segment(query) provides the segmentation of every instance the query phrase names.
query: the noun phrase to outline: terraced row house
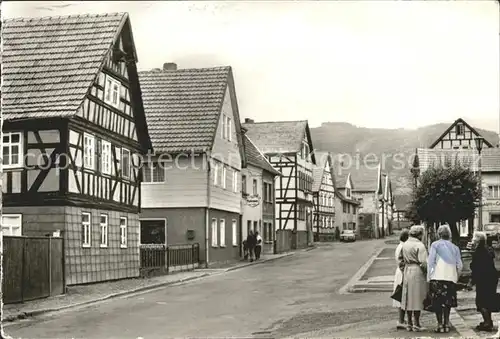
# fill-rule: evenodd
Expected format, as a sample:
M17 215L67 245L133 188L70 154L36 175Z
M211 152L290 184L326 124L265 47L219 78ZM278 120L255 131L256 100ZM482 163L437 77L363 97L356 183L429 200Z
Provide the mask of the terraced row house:
M418 148L415 155L418 160L418 168L420 174L430 167L445 163L445 161L458 161L468 166L474 171L478 171L479 161L479 155L476 147L475 140L478 136L484 139L481 155L482 183L482 218L483 224L494 222L500 222L500 148L494 147L494 143L486 139L474 128L461 118L455 121L427 148ZM460 223L459 228L460 235L464 237L472 235L474 228L478 226L479 221L478 210L475 217Z

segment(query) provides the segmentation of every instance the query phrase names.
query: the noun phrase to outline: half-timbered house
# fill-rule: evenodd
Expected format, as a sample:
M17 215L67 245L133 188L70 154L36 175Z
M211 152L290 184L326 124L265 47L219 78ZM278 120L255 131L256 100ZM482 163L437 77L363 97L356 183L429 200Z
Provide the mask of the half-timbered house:
M307 121L255 122L250 119L245 119L245 126L248 135L261 152L265 154L272 166L281 172L282 176L276 178L275 186L276 214L276 230L292 230L291 248L306 248L312 241L312 210L313 206L312 191L312 166L316 164L310 132Z
M476 149L476 147L474 139L481 136L479 132L466 122L463 119L459 118L448 127L429 147L431 149L453 149L457 150L462 149ZM492 143L485 139L483 148L492 148L494 147Z
M140 189L141 178L139 164L140 157L148 151L150 144L136 68L137 59L129 16L125 13L5 20L3 27L3 81L2 85L3 143L3 164L4 224L8 220L11 235L43 236L62 233L65 240L65 271L67 285L139 276L139 212L141 200Z
M262 249L263 253L274 253L275 227L275 177L281 176L281 173L274 168L246 134L244 138L247 167L242 169L242 239L246 239L250 230L258 231L262 238L263 242Z
M312 187L313 197L313 231L315 241L334 241L335 231L334 227L335 223L335 216L336 212L335 207L335 185L332 170L332 164L330 155L327 153L321 153L315 152L317 165L313 165L313 183Z
M352 180L350 172L345 172L339 171L339 173L334 173L335 177L336 191L335 207L336 207L335 225L336 230L338 228L340 232L345 229L349 230L353 230L358 238L362 238L358 220L358 212L360 203L355 197L354 199L353 191L356 187Z
M150 131L154 154L144 166L144 181L142 187L143 209L141 215L141 243L146 243L150 233L148 229L164 232L162 239L167 244L188 244L198 243L200 247L200 261L210 263L239 259L241 239L241 169L246 165L243 142L233 75L231 67L222 67L191 69L177 69L176 63L165 63L163 68L139 73L148 127Z

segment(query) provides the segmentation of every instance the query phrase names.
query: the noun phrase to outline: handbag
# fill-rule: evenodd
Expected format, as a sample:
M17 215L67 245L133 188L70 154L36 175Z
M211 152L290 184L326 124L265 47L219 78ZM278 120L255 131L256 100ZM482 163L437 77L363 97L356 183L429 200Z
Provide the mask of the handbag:
M429 292L428 292L423 302L424 310L430 312L434 313L434 309L432 299Z
M402 291L403 289L402 284L398 284L400 285L397 285L395 290L391 296L392 299L396 301L401 302L402 298Z

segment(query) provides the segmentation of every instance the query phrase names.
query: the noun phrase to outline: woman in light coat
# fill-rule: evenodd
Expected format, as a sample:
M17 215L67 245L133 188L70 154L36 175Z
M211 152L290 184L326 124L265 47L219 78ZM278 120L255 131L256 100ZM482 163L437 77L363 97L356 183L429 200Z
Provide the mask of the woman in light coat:
M403 275L401 309L406 311L408 320L407 330L412 331L419 332L423 330L420 323L420 316L423 309L423 302L426 297L428 288L426 276L427 270L427 251L424 245L421 241L424 235L425 227L420 225L415 225L410 228L408 240L404 243L399 257L400 267L403 271Z
M427 280L429 283L429 293L433 309L436 314L438 325L435 331L437 333L446 333L450 332L449 320L451 308L457 306L457 291L456 284L463 266L461 256L460 249L450 241L452 235L450 227L446 224L440 226L437 231L439 240L433 242L429 251Z
M399 258L403 245L407 240L409 236L409 232L408 229L403 229L400 234L400 242L397 247L395 251L395 257L397 265L394 279L393 294L398 286L402 283L403 275L401 270L399 267ZM402 329L406 328L405 319L405 311L401 309L401 303L393 299L393 307L398 308L399 310L399 320L397 324L397 329Z

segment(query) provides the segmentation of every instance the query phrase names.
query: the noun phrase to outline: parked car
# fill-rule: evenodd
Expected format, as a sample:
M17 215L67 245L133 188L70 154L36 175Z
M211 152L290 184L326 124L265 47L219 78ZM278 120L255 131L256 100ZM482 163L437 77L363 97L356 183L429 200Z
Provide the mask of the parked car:
M340 241L343 242L353 242L356 240L356 236L353 230L343 230L340 235Z

